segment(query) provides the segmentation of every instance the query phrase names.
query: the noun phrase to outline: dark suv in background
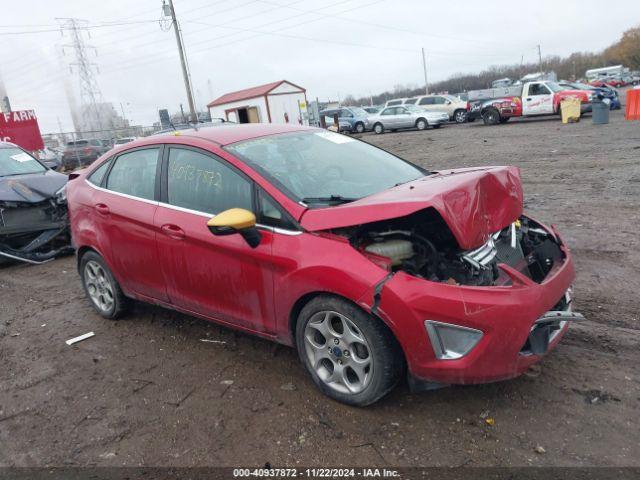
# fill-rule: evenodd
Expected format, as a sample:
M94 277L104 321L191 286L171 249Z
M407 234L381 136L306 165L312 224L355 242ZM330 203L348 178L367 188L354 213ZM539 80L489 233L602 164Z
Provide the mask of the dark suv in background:
M109 149L101 140L95 139L87 139L85 140L77 140L68 142L63 153L62 161L62 165L64 169L74 168L90 164L94 161Z

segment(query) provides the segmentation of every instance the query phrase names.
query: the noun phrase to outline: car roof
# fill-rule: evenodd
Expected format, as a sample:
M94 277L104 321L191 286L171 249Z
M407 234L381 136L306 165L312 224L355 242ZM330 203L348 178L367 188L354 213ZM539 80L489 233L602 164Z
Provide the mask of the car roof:
M153 143L162 143L164 139L180 136L204 139L222 145L226 145L259 137L300 131L317 130L316 128L289 124L280 124L251 123L247 124L232 124L228 126L223 126L207 127L195 129L189 129L174 131L164 134L147 137L143 140L149 140L153 139Z

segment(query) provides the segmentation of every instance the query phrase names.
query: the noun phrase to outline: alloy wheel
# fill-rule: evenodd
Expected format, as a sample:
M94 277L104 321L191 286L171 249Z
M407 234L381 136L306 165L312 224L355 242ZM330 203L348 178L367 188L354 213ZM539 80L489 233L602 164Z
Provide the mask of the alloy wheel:
M322 381L329 387L340 393L355 394L362 392L371 382L373 370L373 357L370 346L364 335L351 320L344 315L334 311L321 311L311 316L304 330L305 351L311 367Z
M93 303L102 311L107 312L112 309L115 301L114 290L109 277L102 266L98 262L91 260L85 265L84 274L84 279L87 291Z

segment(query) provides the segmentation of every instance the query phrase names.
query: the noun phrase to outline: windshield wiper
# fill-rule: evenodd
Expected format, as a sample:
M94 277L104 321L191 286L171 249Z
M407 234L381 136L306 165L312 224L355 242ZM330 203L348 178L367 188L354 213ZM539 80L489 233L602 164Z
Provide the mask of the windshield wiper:
M358 198L345 197L341 195L337 195L331 194L333 195L318 197L306 197L302 198L302 202L315 204L316 203L346 203L358 200Z

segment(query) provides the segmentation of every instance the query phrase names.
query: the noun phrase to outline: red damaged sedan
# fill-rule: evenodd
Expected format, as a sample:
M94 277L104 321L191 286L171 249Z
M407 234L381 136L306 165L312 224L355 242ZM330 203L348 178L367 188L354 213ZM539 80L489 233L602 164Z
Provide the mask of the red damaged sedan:
M107 153L86 170L71 175L67 195L80 276L93 307L105 318L114 319L123 315L131 298L161 305L296 347L303 364L320 390L336 400L355 405L370 405L391 390L406 374L413 389L497 381L518 376L555 346L571 321L582 317L572 311L571 292L574 270L569 250L555 230L523 214L523 196L517 167L489 167L430 172L362 141L323 130L295 126L253 124L190 130L134 141Z

